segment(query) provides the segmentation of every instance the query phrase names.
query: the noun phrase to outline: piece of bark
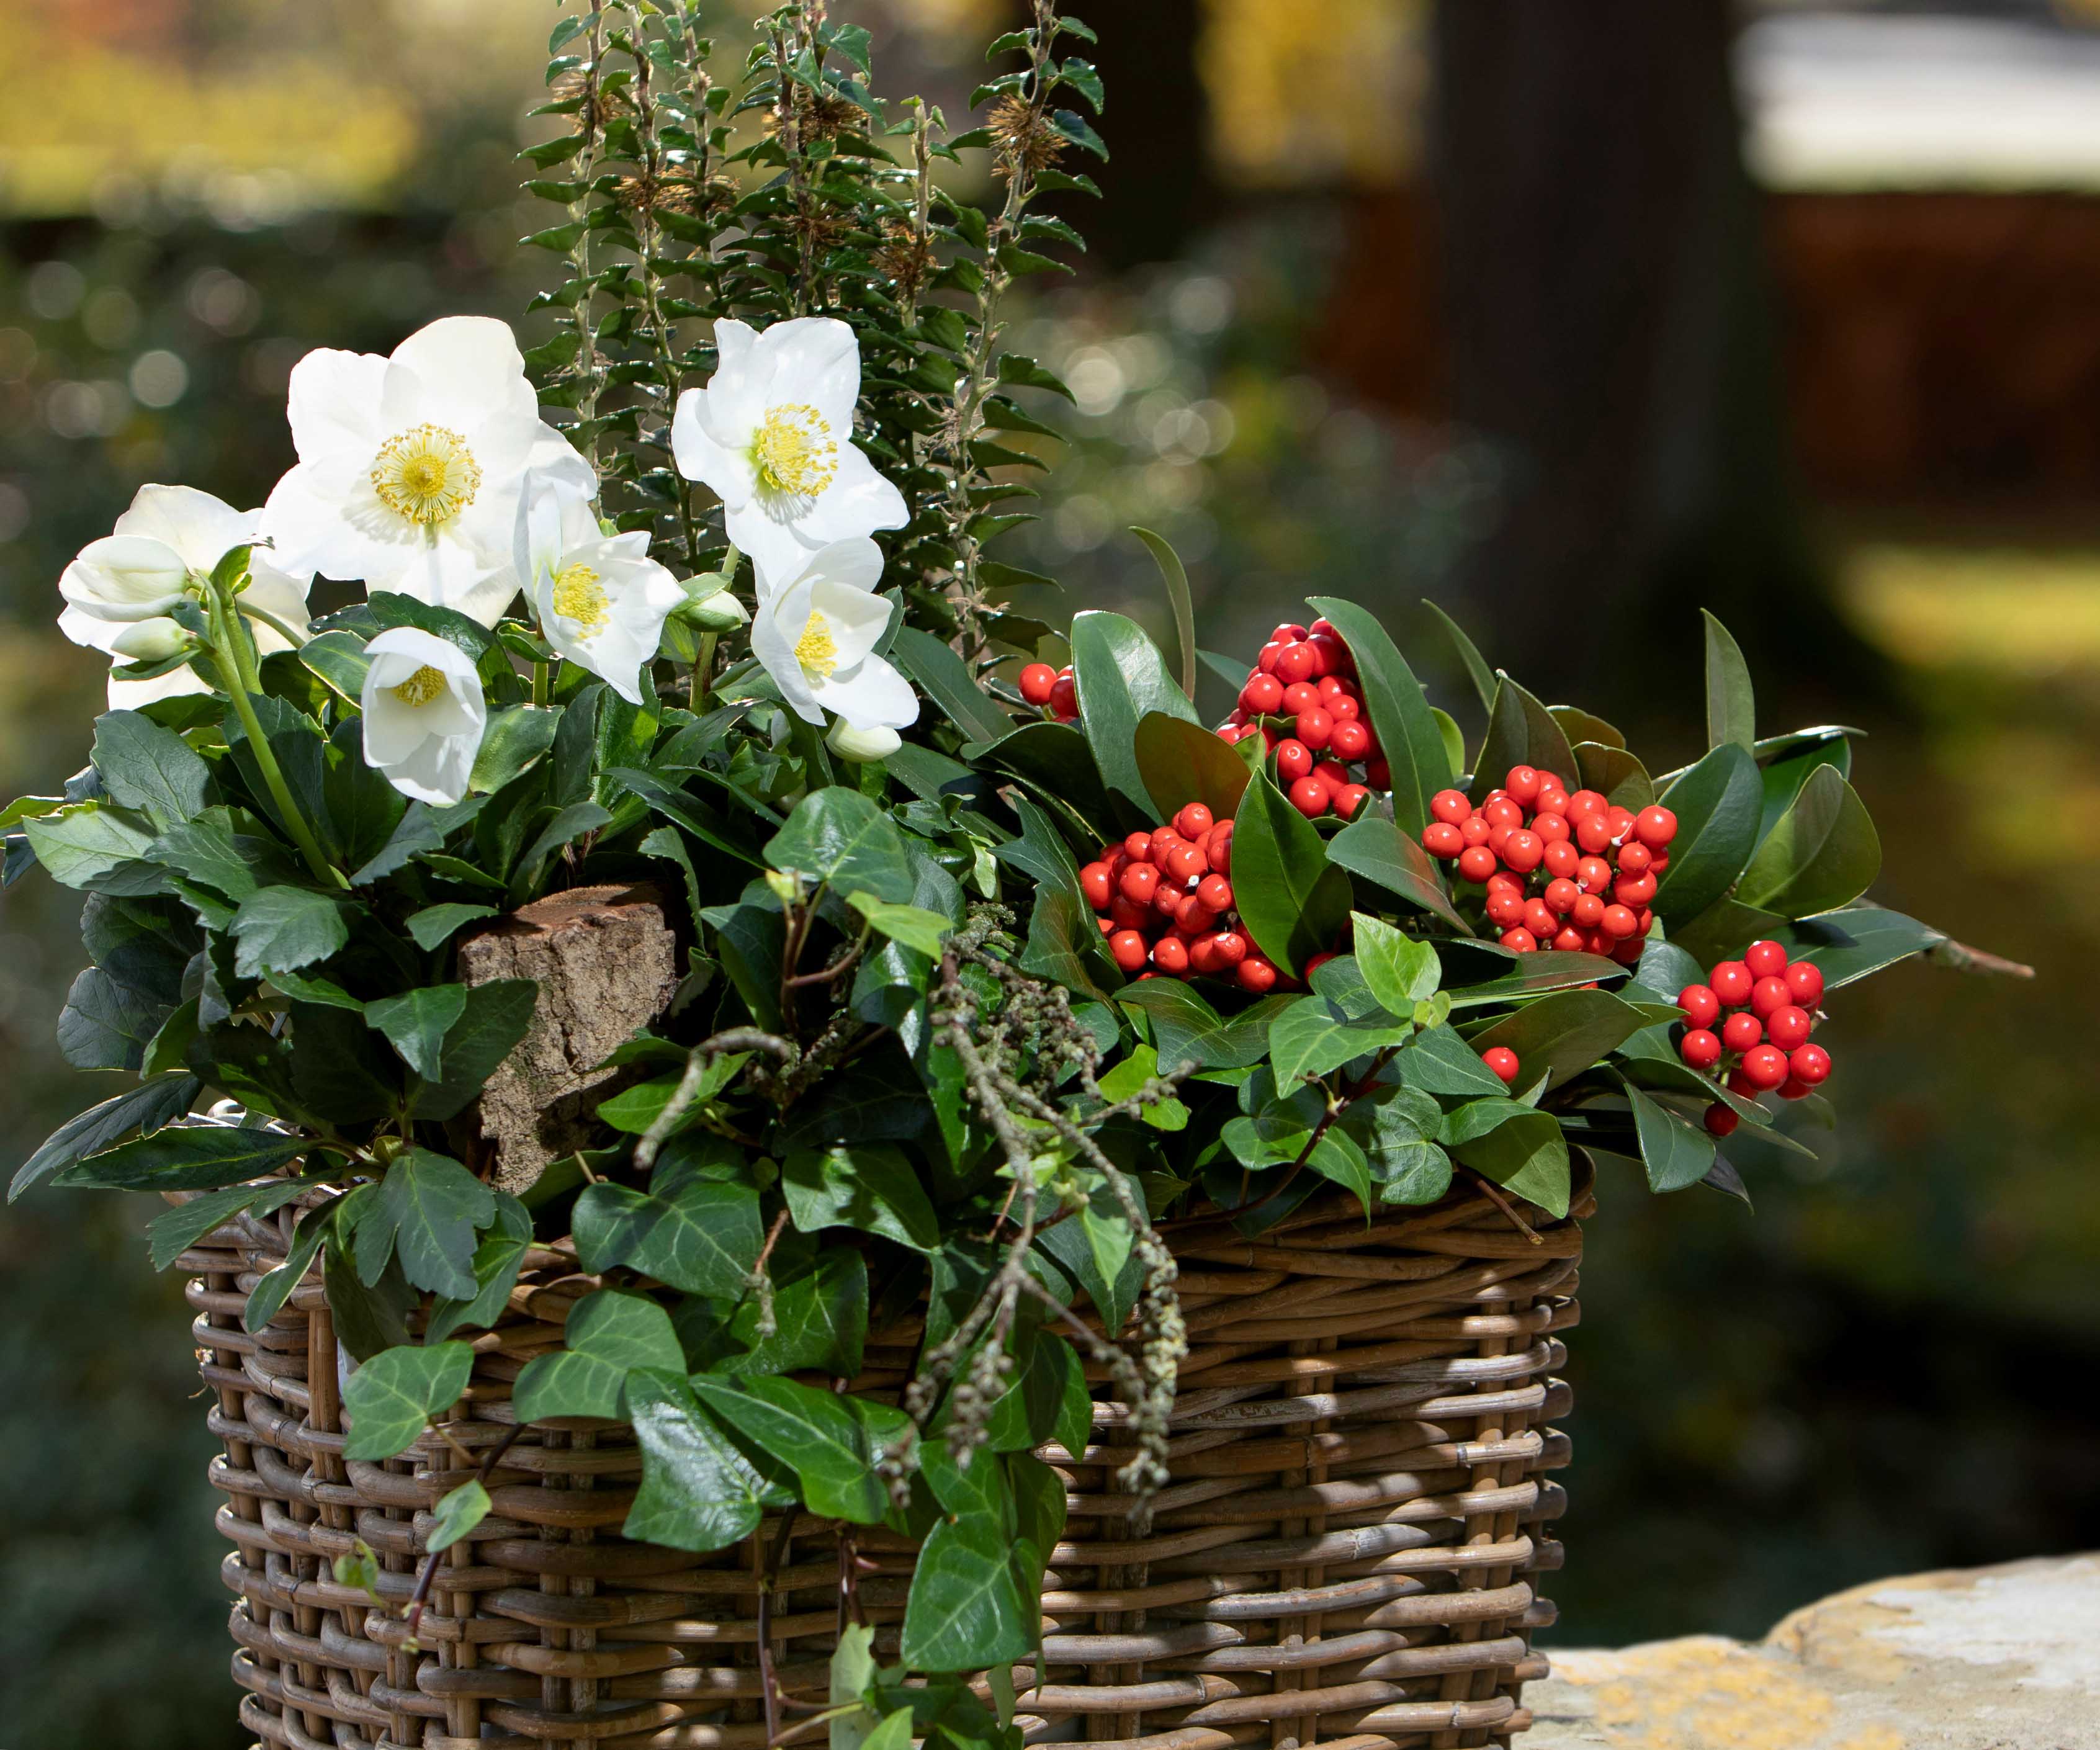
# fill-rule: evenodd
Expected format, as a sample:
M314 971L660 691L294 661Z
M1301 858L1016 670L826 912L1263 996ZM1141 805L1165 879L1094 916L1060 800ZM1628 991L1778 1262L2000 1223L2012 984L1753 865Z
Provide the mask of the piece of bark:
M596 1107L633 1078L618 1069L598 1069L605 1058L661 1014L677 985L675 938L651 888L602 886L567 890L533 902L461 942L457 955L461 979L470 987L506 978L532 978L539 986L533 1021L523 1040L490 1078L477 1102L480 1135L495 1147L495 1185L515 1195L528 1188L551 1162L592 1143Z

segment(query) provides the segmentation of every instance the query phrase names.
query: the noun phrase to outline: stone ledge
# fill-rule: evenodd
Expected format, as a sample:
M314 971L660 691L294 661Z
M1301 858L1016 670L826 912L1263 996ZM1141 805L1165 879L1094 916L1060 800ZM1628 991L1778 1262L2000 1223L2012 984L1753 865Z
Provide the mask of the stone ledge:
M1537 1724L1516 1742L1520 1750L2100 1750L2100 1554L1895 1578L1851 1589L1789 1615L1758 1644L1705 1635L1604 1651L1548 1648L1554 1673L1524 1691Z

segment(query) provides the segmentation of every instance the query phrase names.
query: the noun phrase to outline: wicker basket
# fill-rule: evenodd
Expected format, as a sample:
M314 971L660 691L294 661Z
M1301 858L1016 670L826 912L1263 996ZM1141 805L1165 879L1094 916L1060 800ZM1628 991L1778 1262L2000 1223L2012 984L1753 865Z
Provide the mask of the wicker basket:
M1171 1474L1149 1536L1132 1541L1111 1479L1124 1457L1114 1405L1096 1404L1096 1444L1079 1457L1045 1449L1070 1483L1069 1523L1044 1582L1045 1684L1019 1666L1021 1722L1030 1740L1076 1740L1103 1750L1222 1750L1234 1744L1483 1745L1525 1729L1520 1686L1546 1669L1529 1636L1553 1617L1533 1583L1560 1554L1542 1531L1564 1500L1543 1473L1568 1461L1566 1438L1545 1425L1568 1408L1558 1333L1573 1324L1580 1231L1572 1219L1526 1238L1486 1197L1458 1193L1435 1208L1374 1220L1322 1199L1257 1243L1212 1220L1174 1230L1191 1346L1174 1421ZM187 1254L196 1342L225 1452L210 1474L220 1490L242 1723L263 1743L299 1750L765 1749L757 1648L758 1583L748 1547L699 1556L622 1538L639 1459L624 1426L580 1422L531 1430L491 1474L492 1514L445 1558L412 1646L404 1620L435 1501L470 1474L459 1452L435 1438L385 1465L343 1461L336 1344L316 1278L258 1336L240 1325L245 1291L284 1254L289 1216L219 1230ZM526 1360L557 1340L569 1305L597 1285L556 1248L534 1251L501 1329L481 1339L471 1387L446 1432L465 1452L483 1452L511 1432L510 1384ZM804 1519L793 1528L770 1611L772 1660L788 1692L822 1698L838 1621L839 1558L834 1527ZM892 1657L914 1550L880 1529L858 1528L863 1603ZM330 1562L361 1536L380 1557L390 1613L332 1577ZM858 1390L901 1387L917 1333L907 1327L875 1338Z

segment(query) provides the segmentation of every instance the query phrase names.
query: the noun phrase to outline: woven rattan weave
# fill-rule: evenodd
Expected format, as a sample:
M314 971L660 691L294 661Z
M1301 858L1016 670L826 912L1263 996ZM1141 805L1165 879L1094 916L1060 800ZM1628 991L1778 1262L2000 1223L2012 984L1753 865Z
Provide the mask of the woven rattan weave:
M1563 1499L1544 1473L1566 1461L1559 1333L1573 1324L1580 1230L1573 1219L1526 1234L1478 1191L1368 1223L1353 1204L1321 1201L1256 1243L1202 1220L1172 1231L1190 1339L1173 1426L1171 1477L1148 1536L1133 1538L1111 1479L1125 1457L1114 1405L1096 1402L1094 1445L1079 1457L1045 1450L1069 1480L1069 1519L1043 1595L1046 1682L1016 1668L1027 1736L1136 1750L1489 1744L1524 1729L1520 1686L1546 1668L1529 1641L1553 1616L1533 1584L1560 1556L1543 1532ZM597 1285L558 1248L534 1252L501 1327L480 1340L472 1384L445 1433L381 1466L343 1461L337 1347L316 1278L258 1335L241 1327L245 1292L285 1253L289 1216L218 1231L187 1254L197 1344L225 1453L211 1471L220 1491L243 1724L264 1743L303 1750L763 1750L757 1568L748 1547L697 1556L620 1537L639 1467L628 1431L612 1423L535 1427L514 1441L490 1476L492 1513L444 1558L413 1645L404 1620L435 1502L512 1429L510 1386L524 1362L558 1340L568 1307ZM804 1519L791 1529L770 1607L770 1646L787 1690L822 1698L839 1616L836 1528ZM892 1658L913 1550L900 1538L860 1527L861 1598ZM857 1390L900 1388L917 1333L907 1326L876 1338ZM333 1578L330 1563L361 1536L381 1558L388 1611Z

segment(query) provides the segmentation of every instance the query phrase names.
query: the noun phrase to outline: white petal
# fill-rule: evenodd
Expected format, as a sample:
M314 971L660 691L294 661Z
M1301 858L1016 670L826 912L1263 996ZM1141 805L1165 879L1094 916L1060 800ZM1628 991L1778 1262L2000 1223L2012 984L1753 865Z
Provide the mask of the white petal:
M90 543L61 575L60 588L65 599L90 615L112 620L131 620L161 615L183 595L189 572L180 554L161 541L135 535L114 535Z
M870 655L854 670L837 672L816 691L820 702L858 729L902 728L916 721L920 712L917 696L904 677L883 658Z
M893 728L856 729L842 717L836 721L826 740L832 752L853 763L866 763L886 758L902 745L901 737Z
M383 440L379 407L388 362L384 358L334 349L318 349L307 354L292 368L287 408L295 447L302 464L333 461L341 465L368 465Z
M867 592L823 576L812 580L811 606L825 618L835 646L837 670L850 671L871 653L889 623L890 604Z
M135 709L162 699L210 692L212 689L191 667L184 666L142 681L126 681L118 677L112 668L107 688L108 703L111 709Z
M808 316L777 323L765 330L759 342L773 363L767 405L804 404L813 405L838 434L849 432L862 374L857 334L849 324L835 318Z
M680 397L673 421L672 440L674 460L682 477L708 485L730 510L743 510L756 488L756 472L746 452L720 444L704 424L703 416L707 404L705 390L689 389Z
M428 421L459 430L501 416L537 423L539 407L514 337L507 324L488 317L455 316L435 321L401 342L390 356L383 386L381 419L392 430Z
M254 538L257 514L240 512L212 495L184 486L149 484L141 487L126 512L117 520L112 531L118 536L137 536L156 540L174 549L189 567L209 572L227 552Z
M57 625L63 635L76 645L108 653L113 650L114 639L127 628L121 624L100 619L68 603L58 616Z
M807 721L821 725L824 717L808 677L793 651L810 616L809 587L798 583L784 591L755 617L752 628L752 649L790 706Z
M767 576L795 578L806 567L812 549L821 543L798 541L792 525L774 515L764 495L755 495L743 508L732 509L725 503L725 527L729 537Z
M761 422L771 399L770 392L775 359L756 330L736 319L722 319L717 321L712 334L718 356L717 369L706 386L706 398L700 408L701 421L717 442L731 448L739 447Z
M857 590L872 591L880 581L886 562L880 547L872 539L859 537L832 543L816 550L809 561L808 575L828 579Z
M856 446L848 443L840 445L837 473L831 485L795 520L795 531L803 544L813 547L870 534L874 530L902 527L908 520L908 510L902 493Z

